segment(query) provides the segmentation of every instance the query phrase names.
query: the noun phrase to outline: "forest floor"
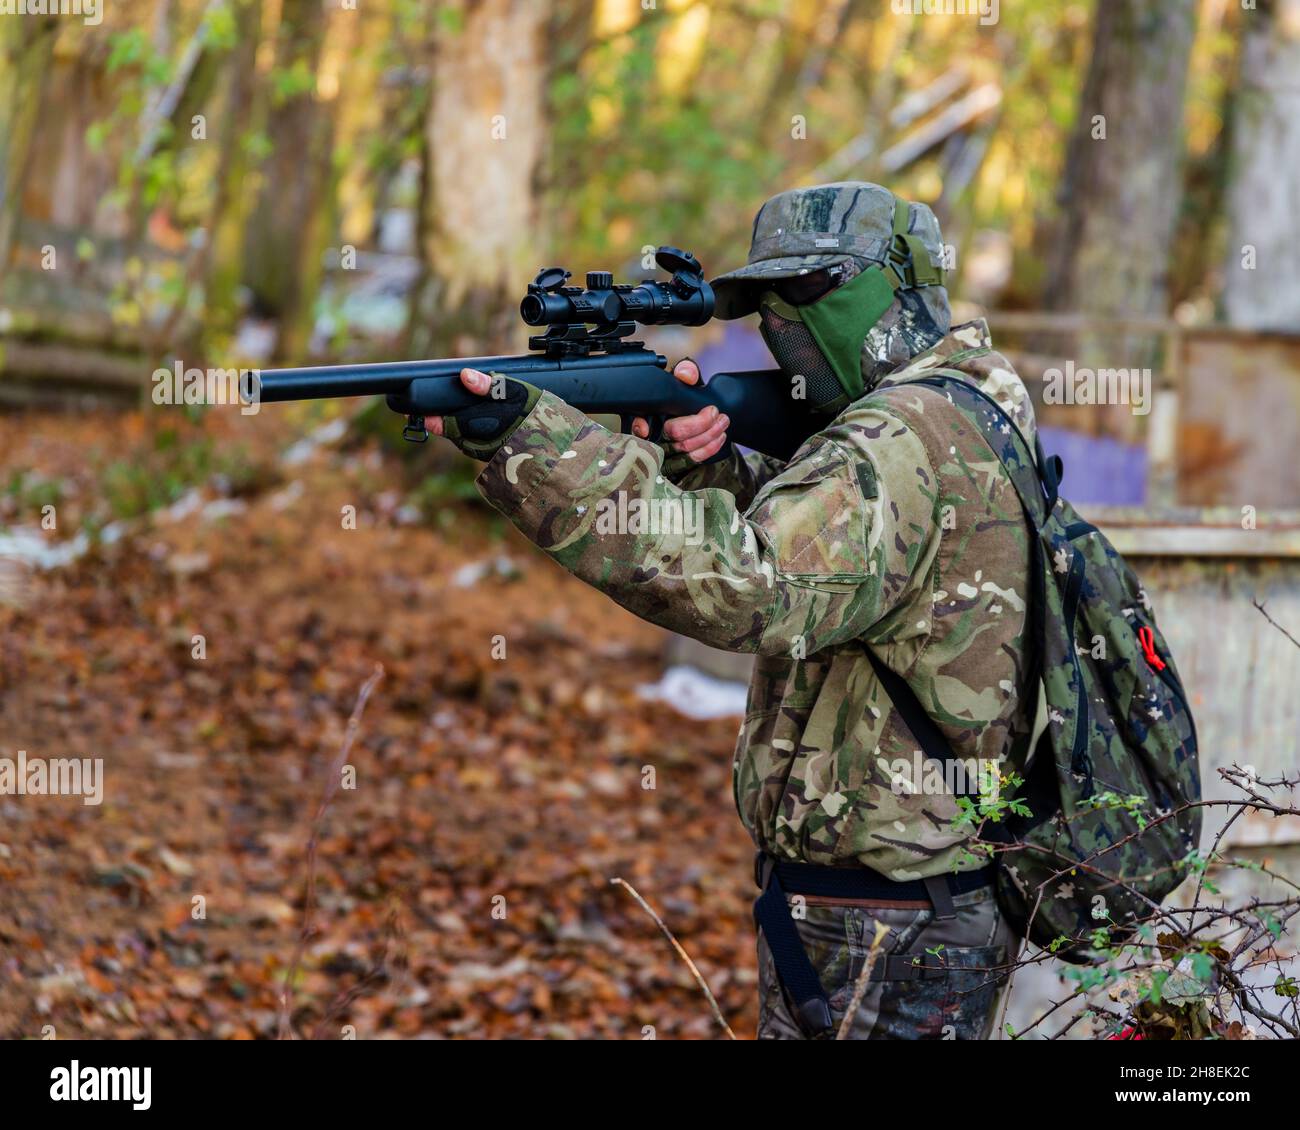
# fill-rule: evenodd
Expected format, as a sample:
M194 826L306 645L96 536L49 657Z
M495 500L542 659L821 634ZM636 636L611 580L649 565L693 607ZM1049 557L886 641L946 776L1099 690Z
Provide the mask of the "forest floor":
M755 1022L750 846L731 805L730 754L738 720L693 721L636 693L660 675L663 635L565 574L463 493L463 468L429 478L373 440L322 444L300 461L284 458L286 415L267 409L255 419L223 414L161 427L138 413L0 415L0 523L69 550L96 528L87 551L59 568L31 569L0 560L0 758L102 758L105 794L97 806L69 796L0 796L0 1037L167 1038L265 1038L278 1034L281 995L302 929L311 827L362 683L383 665L346 763L351 769L320 824L313 932L292 981L292 1033L323 1038L645 1037L714 1038L721 1034L697 986L648 917L611 878L624 877L655 907L695 959L739 1037L752 1035ZM54 505L58 529L40 531L41 506ZM430 444L417 459L446 460Z

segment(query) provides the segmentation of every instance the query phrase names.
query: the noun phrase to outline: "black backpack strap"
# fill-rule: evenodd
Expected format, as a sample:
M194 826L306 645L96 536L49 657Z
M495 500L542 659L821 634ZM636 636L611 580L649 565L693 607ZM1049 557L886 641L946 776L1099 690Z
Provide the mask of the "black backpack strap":
M833 1031L833 1018L828 998L804 947L793 918L774 861L761 853L756 862L756 879L762 891L753 908L756 926L762 931L772 955L778 978L793 1003L796 1022L810 1039L828 1039Z
M1045 515L1050 515L1054 509L1059 496L1059 487L1063 477L1063 461L1059 455L1047 456L1042 447L1040 438L1035 434L1035 449L1040 478L1042 482L1045 496Z
M885 665L869 646L864 650L891 703L901 716L925 755L945 767L961 760L934 721L924 709L916 695L902 677ZM978 787L971 791L969 781L967 791L956 795L977 799Z
M915 385L927 386L942 393L969 416L979 428L1010 478L1034 531L1041 530L1054 509L1059 496L1059 486L1063 476L1063 463L1059 456L1046 457L1036 434L1032 448L1015 421L998 402L956 371L951 376L941 369L929 375L891 387L902 389Z

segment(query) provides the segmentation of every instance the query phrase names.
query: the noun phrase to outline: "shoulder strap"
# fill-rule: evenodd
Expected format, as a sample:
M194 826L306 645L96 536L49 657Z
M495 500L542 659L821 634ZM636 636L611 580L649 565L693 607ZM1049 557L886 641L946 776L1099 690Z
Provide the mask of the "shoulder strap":
M1063 475L1063 464L1059 456L1046 456L1036 435L1032 449L1014 420L995 400L956 371L930 370L931 374L893 387L904 388L908 384L924 385L944 393L950 401L977 425L1006 470L1019 496L1024 510L1036 531L1041 530L1055 508Z
M927 757L945 766L960 760L945 736L922 706L918 698L903 678L885 665L876 653L868 645L865 649L868 659L891 703L899 712L915 739ZM967 791L958 795L975 799L978 795L978 785L971 789L969 781Z
M978 427L1011 479L1032 532L1030 543L1030 571L1034 592L1032 612L1038 630L1027 631L1027 637L1038 642L1038 653L1028 658L1032 685L1037 684L1041 661L1042 606L1045 599L1041 543L1039 533L1055 508L1062 471L1060 456L1046 457L1036 436L1033 450L1010 415L993 399L956 371L930 370L929 375L889 386L879 391L905 390L909 385L924 385L941 392ZM944 765L957 759L952 747L902 677L885 666L883 662L868 646L866 654L891 701L905 721L926 756Z

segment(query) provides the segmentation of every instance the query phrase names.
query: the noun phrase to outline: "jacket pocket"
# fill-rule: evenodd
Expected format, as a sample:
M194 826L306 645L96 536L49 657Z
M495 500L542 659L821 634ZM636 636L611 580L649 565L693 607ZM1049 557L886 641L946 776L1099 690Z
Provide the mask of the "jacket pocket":
M823 442L803 458L767 483L757 496L747 515L772 557L777 573L799 581L859 583L869 572L865 484L875 483L872 474L859 474L855 461L833 443Z

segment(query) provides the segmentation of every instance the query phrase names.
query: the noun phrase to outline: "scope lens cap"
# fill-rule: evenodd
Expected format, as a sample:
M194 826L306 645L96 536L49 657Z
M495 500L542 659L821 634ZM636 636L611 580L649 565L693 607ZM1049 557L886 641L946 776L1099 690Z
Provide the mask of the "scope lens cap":
M553 267L540 269L533 284L545 290L552 290L562 286L570 276L570 272L561 267Z
M703 275L703 269L692 253L674 247L662 246L657 249L655 258L659 266L668 273L675 275L682 272L692 275Z

